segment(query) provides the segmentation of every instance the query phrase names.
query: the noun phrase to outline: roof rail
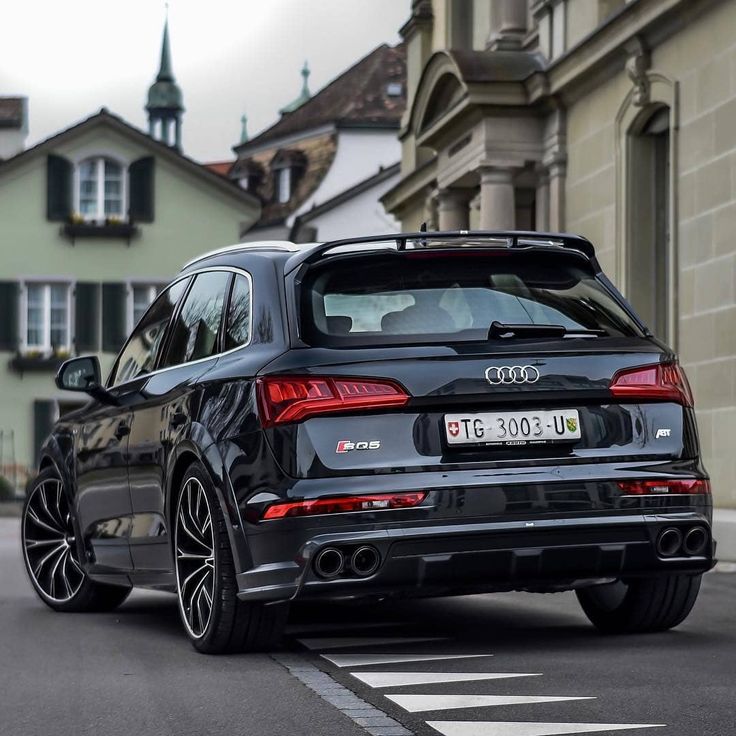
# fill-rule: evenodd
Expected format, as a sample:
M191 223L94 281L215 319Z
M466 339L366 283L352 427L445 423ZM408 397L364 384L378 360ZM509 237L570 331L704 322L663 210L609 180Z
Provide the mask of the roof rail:
M577 234L506 230L460 230L458 231L421 231L335 240L300 248L298 253L289 258L285 271L290 272L303 263L315 261L335 248L375 244L393 244L398 251L406 250L410 243L414 249L444 246L452 247L456 244L452 241L467 241L457 244L461 247L477 247L502 246L515 248L538 247L555 247L572 250L582 253L600 270L591 241Z
M183 270L198 262L208 258L235 252L254 250L274 250L286 252L299 252L310 245L296 244L290 241L255 241L257 242L241 243L223 247L207 252L196 257L185 263L181 270Z

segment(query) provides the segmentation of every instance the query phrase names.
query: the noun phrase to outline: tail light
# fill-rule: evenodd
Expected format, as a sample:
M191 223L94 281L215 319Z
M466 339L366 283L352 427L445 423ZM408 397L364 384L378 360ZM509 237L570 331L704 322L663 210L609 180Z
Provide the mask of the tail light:
M677 363L666 363L621 370L615 374L610 385L610 390L614 396L634 400L644 400L648 399L673 401L688 407L693 407L694 403L692 393L684 371Z
M617 484L624 494L631 495L674 494L686 494L711 495L711 489L709 479L668 479L666 480L637 480L621 481Z
M262 516L263 521L288 517L381 510L401 509L417 506L425 499L427 492L406 492L324 498L318 499L276 503L268 506Z
M307 376L270 376L257 379L257 395L262 424L266 427L301 421L316 415L361 410L380 409L403 406L408 402L409 396L399 384L387 379L374 379Z

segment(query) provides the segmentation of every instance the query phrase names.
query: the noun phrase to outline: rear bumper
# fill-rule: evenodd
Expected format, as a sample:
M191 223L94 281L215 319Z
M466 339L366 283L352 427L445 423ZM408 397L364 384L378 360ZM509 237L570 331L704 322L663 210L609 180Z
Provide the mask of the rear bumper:
M620 578L674 574L699 574L711 569L715 562L709 515L698 510L673 513L596 515L534 520L417 524L384 528L338 528L316 529L291 525L288 532L267 542L270 560L238 575L239 597L244 600L278 601L291 599L342 598L381 596L429 596L456 593L513 590L562 590ZM314 570L314 561L319 551L332 546L348 552L366 543L376 548L381 562L376 572L366 579L350 576L322 580ZM684 533L695 525L707 529L708 542L702 554L687 557L684 553L665 558L658 555L655 540L664 528L677 527Z

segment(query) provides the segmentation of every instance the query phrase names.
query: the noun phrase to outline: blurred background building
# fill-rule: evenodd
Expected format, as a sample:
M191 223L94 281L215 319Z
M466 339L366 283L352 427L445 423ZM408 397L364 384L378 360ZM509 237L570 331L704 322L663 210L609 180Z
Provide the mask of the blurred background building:
M139 130L105 109L24 151L25 105L23 98L0 98L0 249L0 474L20 488L34 469L38 448L59 415L81 404L69 394L56 390L53 375L62 361L73 354L98 353L105 375L130 331L158 292L190 257L237 240L240 232L260 218L260 201L233 183L183 155L179 147L183 108L182 95L172 71L167 32L165 28L160 69L148 93L149 135Z
M736 430L736 139L736 1L726 0L412 0L409 19L401 30L407 52L408 106L401 125L402 160L400 180L382 200L406 230L416 230L423 221L441 229L508 228L573 231L594 241L602 264L656 334L678 350L693 385L705 457L718 505L736 507L736 459L731 446Z

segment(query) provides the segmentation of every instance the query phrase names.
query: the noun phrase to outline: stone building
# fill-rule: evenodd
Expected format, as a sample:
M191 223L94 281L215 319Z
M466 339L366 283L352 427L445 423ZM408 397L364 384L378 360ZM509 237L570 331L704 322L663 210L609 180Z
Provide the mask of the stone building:
M736 1L726 0L413 0L410 18L401 30L407 49L408 103L401 127L402 156L401 179L381 200L409 231L426 221L439 229L510 228L577 231L595 242L601 263L657 335L679 350L695 393L705 459L718 505L736 508L736 457L732 445L736 430L736 76Z

